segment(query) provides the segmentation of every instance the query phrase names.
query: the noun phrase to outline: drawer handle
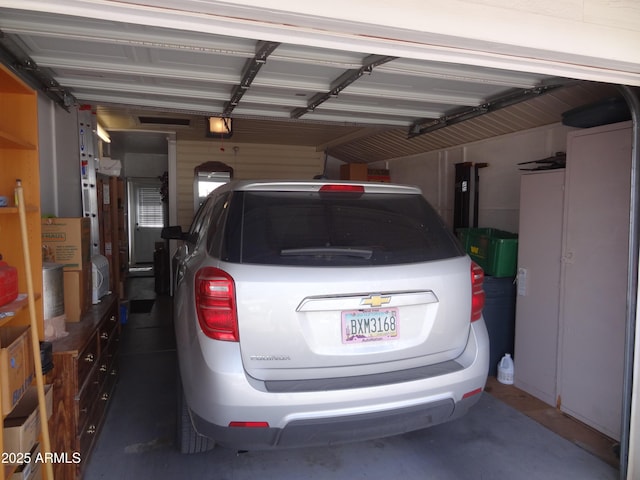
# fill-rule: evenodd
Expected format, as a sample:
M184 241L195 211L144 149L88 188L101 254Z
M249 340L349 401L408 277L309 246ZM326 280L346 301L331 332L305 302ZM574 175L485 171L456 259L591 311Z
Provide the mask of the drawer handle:
M86 432L87 434L91 434L92 435L96 433L97 429L96 425L93 424L89 426Z
M95 359L95 355L92 353L90 353L85 356L84 361L88 363L93 363Z
M107 366L106 364L102 364L100 367L99 371L102 373L105 373L107 370Z
M109 393L103 393L101 397L101 400L104 401L108 401L109 399Z
M87 407L80 409L81 414L82 413L85 413L85 415L88 411L88 407Z
M117 376L117 368L116 370L115 368L111 370L110 375L113 376Z
M109 338L109 334L107 332L103 332L101 335L101 339L106 340L110 339Z
M114 315L112 315L109 320L112 322L115 322L116 320L116 316Z

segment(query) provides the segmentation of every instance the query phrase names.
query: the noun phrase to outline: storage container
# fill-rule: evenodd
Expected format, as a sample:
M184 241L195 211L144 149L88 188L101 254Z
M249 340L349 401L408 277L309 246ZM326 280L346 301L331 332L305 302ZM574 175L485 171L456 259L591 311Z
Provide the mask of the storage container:
M340 166L340 180L367 181L368 169L368 165L365 163L348 163Z
M43 255L44 261L62 264L65 271L80 270L91 267L91 228L90 219L86 217L72 218L42 218L41 229Z
M517 257L518 235L516 234L493 228L464 228L457 231L460 240L466 251L472 259L482 267L486 275L490 275L496 277L514 277L516 273L517 263Z
M500 383L510 385L514 383L514 364L510 354L506 353L499 363L498 368L498 372L497 379Z
M42 455L40 444L35 444L29 453L30 453L30 460L17 467L10 480L43 480L42 471L42 462L38 461L38 455Z
M18 284L17 269L2 261L0 255L0 306L6 305L16 299L18 292Z
M23 397L10 414L5 418L3 431L4 437L4 447L6 452L20 453L29 452L36 443L41 431L41 423L37 389L35 386L30 386L26 391ZM53 395L52 385L45 385L45 403L48 419L52 415Z
M29 326L6 326L0 328L0 388L2 388L2 402L1 409L3 414L8 414L20 400L22 396L34 378L34 362L30 353L31 332Z

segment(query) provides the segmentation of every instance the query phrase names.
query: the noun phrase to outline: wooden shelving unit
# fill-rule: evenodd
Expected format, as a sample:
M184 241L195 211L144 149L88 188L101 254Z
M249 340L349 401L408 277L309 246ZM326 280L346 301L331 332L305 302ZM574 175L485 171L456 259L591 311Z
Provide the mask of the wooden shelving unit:
M20 294L17 299L10 303L0 307L0 327L10 323L14 320L16 316L20 315L22 311L28 308L28 301L27 294ZM35 299L40 301L40 295L36 294Z
M37 118L37 94L7 68L0 64L0 194L9 199L9 207L0 207L0 253L8 264L18 268L18 290L23 293L17 300L0 308L0 327L29 326L34 340L27 348L33 355L33 363L36 369L41 366L38 339L44 339L44 328L42 298L42 264L40 214L40 189ZM9 479L17 466L3 465L0 469L0 480ZM17 208L16 197L21 197L24 208ZM46 478L52 479L51 468L45 468ZM0 451L4 451L4 437L0 434ZM41 374L37 381L39 391L42 386ZM44 442L48 445L48 436L43 434ZM18 179L21 186L18 194Z

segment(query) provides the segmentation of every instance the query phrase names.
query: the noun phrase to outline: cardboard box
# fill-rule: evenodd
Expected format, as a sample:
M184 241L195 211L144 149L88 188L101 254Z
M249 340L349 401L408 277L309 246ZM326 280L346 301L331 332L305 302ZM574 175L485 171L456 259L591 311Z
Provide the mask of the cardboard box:
M368 172L368 168L366 163L351 163L347 164L340 165L340 180L348 180L367 181Z
M30 461L19 466L10 478L10 480L42 480L43 476L42 471L42 462L37 461L37 455L41 453L40 444L36 444L29 453L30 453Z
M82 269L91 262L91 243L90 218L42 218L42 227L43 261L62 264L65 271Z
M82 319L82 315L89 309L92 303L92 273L91 264L84 266L83 270L67 271L63 271L64 287L64 299L66 322L78 322Z
M36 443L40 433L41 429L37 390L36 386L32 386L27 389L22 399L11 413L11 414L4 419L4 451L8 453L20 453L29 452ZM47 412L47 418L50 418L52 412L53 394L53 390L51 385L45 385L45 400Z
M390 176L390 171L386 169L368 169L367 180L371 182L381 182L388 183L391 181Z
M13 327L12 326L0 327L0 387L2 391L2 403L1 408L3 415L9 414L18 403L34 377L34 364L31 353L31 332L29 326Z

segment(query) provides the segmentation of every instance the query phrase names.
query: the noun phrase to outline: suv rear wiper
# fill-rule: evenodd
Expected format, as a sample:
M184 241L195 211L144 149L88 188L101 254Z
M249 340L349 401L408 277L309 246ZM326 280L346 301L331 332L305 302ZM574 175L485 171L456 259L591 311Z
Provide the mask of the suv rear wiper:
M280 253L281 256L348 256L369 259L373 256L373 251L370 249L358 249L346 247L311 247L307 248L282 249Z

